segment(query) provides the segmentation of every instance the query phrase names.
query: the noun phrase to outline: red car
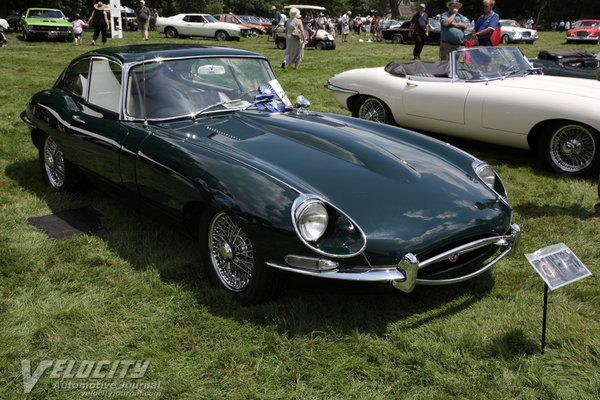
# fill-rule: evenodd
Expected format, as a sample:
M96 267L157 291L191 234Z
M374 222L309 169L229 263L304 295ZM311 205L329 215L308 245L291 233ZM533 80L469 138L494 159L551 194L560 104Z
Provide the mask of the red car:
M592 42L596 44L600 44L600 20L578 20L575 24L571 29L567 30L566 36L566 40L567 44L572 43L588 42Z

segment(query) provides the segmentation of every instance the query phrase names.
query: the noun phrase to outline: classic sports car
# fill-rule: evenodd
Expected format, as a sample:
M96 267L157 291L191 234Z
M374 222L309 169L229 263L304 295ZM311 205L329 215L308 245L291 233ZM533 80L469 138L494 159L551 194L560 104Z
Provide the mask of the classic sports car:
M382 30L382 35L383 39L390 40L395 44L408 43L414 43L414 37L409 35L409 28L412 21L404 21L401 25ZM441 28L439 20L429 19L429 35L425 37L425 43L439 45L440 40Z
M26 41L33 39L51 38L64 39L70 41L74 40L72 25L60 10L56 9L40 8L30 8L20 20L20 27L23 39Z
M267 59L259 54L232 48L162 45L142 45L99 49L79 56L64 70L52 88L33 95L21 117L30 126L33 143L37 146L43 179L58 191L72 188L81 173L135 198L140 207L158 211L199 237L203 263L211 280L244 304L262 300L275 285L274 271L280 270L332 279L389 283L409 293L416 284L448 284L465 280L484 272L510 251L519 228L511 222L512 214L504 186L491 167L460 150L412 131L338 115L308 112L308 101L300 96L293 107L275 77Z
M352 70L340 73L329 79L328 86L336 100L344 107L352 111L354 116L386 123L395 123L401 126L418 130L468 138L518 148L536 150L551 169L565 175L578 176L593 173L597 175L600 164L600 119L597 114L600 107L600 83L580 79L539 75L517 47L472 47L455 51L449 61L419 61L404 63L392 62L385 67Z
M220 22L211 15L207 14L194 14L189 13L185 14L180 14L169 17L158 17L156 23L156 31L164 33L167 38L174 38L179 37L184 38L193 36L214 38L218 41L233 40L238 40L242 37L248 37L250 33L249 29L239 25L224 22Z
M567 30L566 35L566 40L567 44L572 43L580 43L585 42L597 44L600 44L600 20L578 20L575 24L571 29Z
M225 22L238 25L249 29L250 31L249 36L254 37L258 37L262 34L266 33L267 29L261 25L259 21L253 21L247 17L243 19L239 16L232 14L217 14L213 15L218 21Z
M499 24L501 28L501 43L505 44L525 42L529 44L533 44L535 40L539 40L538 32L533 29L529 29L521 27L515 20L500 20Z
M544 50L540 51L537 58L529 59L534 67L542 68L544 75L551 75L573 77L591 79L596 79L595 71L598 63L593 53L586 49L558 49L556 50Z

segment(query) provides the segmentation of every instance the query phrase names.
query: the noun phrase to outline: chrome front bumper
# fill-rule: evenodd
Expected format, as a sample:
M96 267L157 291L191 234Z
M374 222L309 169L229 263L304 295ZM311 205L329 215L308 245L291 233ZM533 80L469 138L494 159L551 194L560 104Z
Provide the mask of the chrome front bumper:
M416 284L425 285L443 285L461 282L477 276L487 271L502 258L509 254L516 245L517 238L521 230L518 225L512 224L510 230L507 234L478 240L462 245L421 261L413 253L407 253L398 265L343 268L339 268L337 263L332 260L311 258L303 256L290 255L285 258L286 263L269 261L267 265L278 269L310 276L330 279L351 281L391 283L394 287L405 292L411 292ZM476 271L465 275L448 279L417 279L418 270L444 260L454 260L462 255L491 245L498 247L499 254Z

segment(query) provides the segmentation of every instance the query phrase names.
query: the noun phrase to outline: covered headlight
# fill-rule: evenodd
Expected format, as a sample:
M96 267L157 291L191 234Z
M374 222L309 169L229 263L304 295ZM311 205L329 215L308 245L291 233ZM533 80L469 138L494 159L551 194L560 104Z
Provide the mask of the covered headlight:
M494 189L496 182L496 174L494 170L488 164L478 161L473 163L473 168L475 172L481 180L487 184L490 188Z
M328 226L329 218L325 205L317 199L309 199L298 206L294 213L296 225L302 238L308 242L314 242L323 236Z
M310 249L321 255L344 258L353 257L361 253L366 246L367 238L356 222L338 208L318 196L310 194L302 194L292 203L291 214L292 222L299 239Z

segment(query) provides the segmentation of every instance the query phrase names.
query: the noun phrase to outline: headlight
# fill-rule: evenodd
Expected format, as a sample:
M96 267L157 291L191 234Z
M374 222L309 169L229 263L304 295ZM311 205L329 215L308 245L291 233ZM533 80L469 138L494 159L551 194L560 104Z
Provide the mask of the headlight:
M316 242L325 232L328 225L329 217L325 205L317 199L311 199L302 203L295 211L295 221L299 232L303 239L309 242Z
M473 162L473 168L475 172L490 188L494 189L496 182L496 175L493 169L489 165L485 163L480 161Z

